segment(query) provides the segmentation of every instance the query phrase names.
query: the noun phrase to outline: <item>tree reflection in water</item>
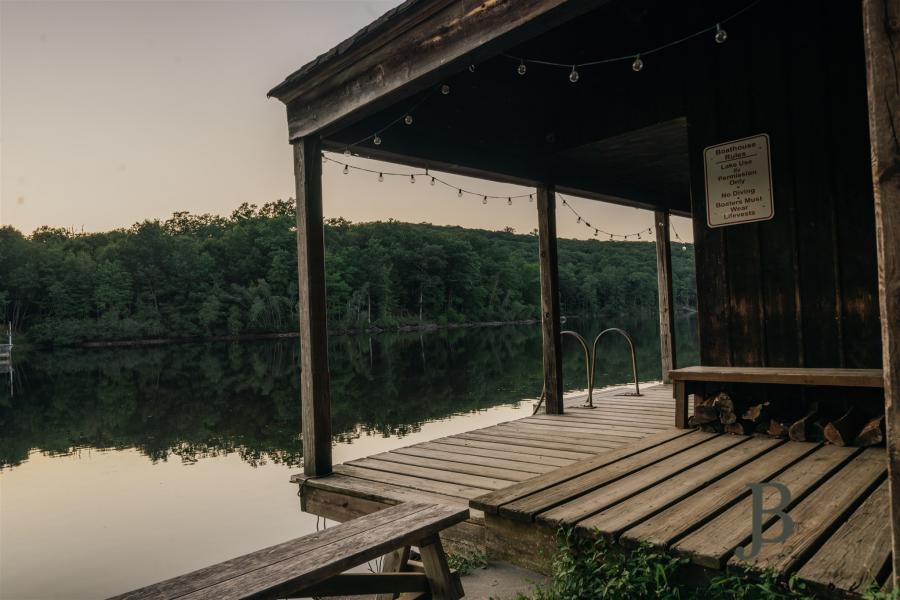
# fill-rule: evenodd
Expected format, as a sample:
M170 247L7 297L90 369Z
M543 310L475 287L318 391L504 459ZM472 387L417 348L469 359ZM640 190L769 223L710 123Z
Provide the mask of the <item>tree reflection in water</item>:
M270 461L292 465L301 463L298 349L296 338L261 342L182 344L137 348L83 349L20 352L15 356L16 390L12 399L4 385L0 394L0 467L13 467L25 461L33 449L49 454L67 454L82 448L113 449L135 448L157 462L176 457L187 464L206 457L236 452L251 466ZM541 335L539 326L510 326L396 334L336 336L330 340L333 433L336 441L351 442L362 435L403 436L418 430L425 422L536 397L542 388ZM605 319L601 322L577 320L566 325L591 337L607 325L625 327L635 339L640 379L654 380L660 377L657 323L653 318L623 323L623 319ZM601 342L597 378L601 386L631 381L630 357L622 340L611 339ZM586 388L582 351L572 339L565 341L564 379L567 389ZM685 318L678 323L679 365L697 364L695 321Z

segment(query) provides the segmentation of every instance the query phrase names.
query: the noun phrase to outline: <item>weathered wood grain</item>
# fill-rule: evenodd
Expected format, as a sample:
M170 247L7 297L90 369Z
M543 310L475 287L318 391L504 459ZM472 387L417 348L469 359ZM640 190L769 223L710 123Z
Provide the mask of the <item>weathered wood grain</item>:
M543 339L543 346L545 409L548 414L560 414L564 413L562 369L562 353L559 293L559 275L556 226L556 193L553 185L545 184L537 187L537 198L539 257L541 293L541 316Z
M695 531L675 543L671 548L679 555L688 557L696 564L709 568L720 569L736 547L746 542L751 534L751 498L746 497ZM791 491L794 500L799 500L811 489L840 468L857 452L853 449L828 445L820 448L771 480L786 485ZM772 506L778 499L778 492L772 488L767 488L763 495L763 506ZM762 524L765 526L773 521L775 517L770 517Z
M301 387L301 412L304 471L307 475L320 476L329 474L332 468L331 445L331 405L325 281L324 231L322 197L321 140L314 135L297 141L293 146L296 198L298 275L299 279L299 324Z
M881 388L884 384L882 369L795 368L773 367L725 367L695 366L675 370L670 374L675 382L680 381L736 382L824 386L836 386Z
M672 383L668 372L676 367L674 312L670 227L670 219L667 211L654 211L654 218L656 237L656 259L657 267L661 365L663 377L663 383Z
M627 528L685 498L692 501L691 494L723 476L727 477L731 471L755 459L764 460L765 453L783 442L780 440L761 438L754 438L720 453L632 497L628 501L597 513L577 523L577 528L592 534L597 531L602 535L616 538Z
M889 523L888 485L886 480L876 489L850 517L804 565L798 572L798 577L806 582L822 596L845 597L844 592L861 594L873 583L877 583L877 577L888 568L891 555L891 534Z
M747 438L739 436L719 436L648 466L602 487L538 515L537 521L554 526L580 521L591 515L610 507L668 478L672 477L696 464L706 461L733 446L746 442Z
M706 436L707 434L672 429L645 438L626 447L599 455L587 460L581 461L509 487L503 490L482 496L472 500L471 507L496 514L501 506L525 496L544 490L627 457L683 436L690 435Z
M701 526L733 503L749 494L746 484L767 481L796 461L817 449L818 444L783 444L681 501L624 532L621 538L622 542L628 544L646 543L659 547L666 547L690 530Z
M729 568L744 570L750 568L762 570L773 569L780 573L794 570L805 557L809 555L837 524L841 523L861 498L865 498L885 475L886 465L884 454L880 450L868 449L863 451L818 488L788 511L794 525L794 532L784 542L764 544L758 554L746 562L734 556L729 561ZM772 537L781 531L783 521L779 519L764 530L765 537Z
M892 534L894 588L900 587L900 142L897 131L900 114L900 7L895 0L863 0L863 23L867 78L869 127L871 150L878 266L878 286L885 396L885 423L888 457L890 513Z

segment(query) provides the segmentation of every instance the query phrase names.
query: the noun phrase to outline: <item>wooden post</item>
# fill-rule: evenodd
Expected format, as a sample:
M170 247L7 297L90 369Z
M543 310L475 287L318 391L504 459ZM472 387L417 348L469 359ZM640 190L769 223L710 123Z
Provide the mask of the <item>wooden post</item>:
M872 159L883 363L886 439L892 540L894 589L900 588L900 144L896 127L900 120L900 72L900 2L896 0L863 0L863 17L866 58L869 124Z
M308 136L293 143L296 195L299 291L302 437L304 460L304 474L308 476L322 476L332 472L330 382L327 348L327 338L322 183L321 140L316 136Z
M548 414L563 414L563 399L561 332L556 223L556 206L555 187L551 185L542 185L537 188L537 198L540 262L541 310L543 341L543 355L545 394L545 409Z
M658 280L659 317L660 329L660 346L663 383L672 383L668 372L676 367L675 335L674 326L674 308L673 293L669 214L664 211L655 211L654 218L656 229L656 249Z

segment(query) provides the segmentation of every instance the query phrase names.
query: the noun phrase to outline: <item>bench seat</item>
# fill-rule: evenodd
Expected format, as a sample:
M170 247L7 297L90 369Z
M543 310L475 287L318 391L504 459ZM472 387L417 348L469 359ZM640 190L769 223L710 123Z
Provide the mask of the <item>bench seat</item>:
M439 531L468 519L468 510L457 506L414 503L404 503L369 514L317 533L298 538L177 577L120 595L110 600L212 600L280 598L293 597L383 593L390 599L395 592L426 592L436 599L456 599L462 597L461 585L452 578L438 535ZM343 574L347 570L384 555L396 557L389 569L395 573L365 574ZM405 572L409 546L419 546L424 572Z

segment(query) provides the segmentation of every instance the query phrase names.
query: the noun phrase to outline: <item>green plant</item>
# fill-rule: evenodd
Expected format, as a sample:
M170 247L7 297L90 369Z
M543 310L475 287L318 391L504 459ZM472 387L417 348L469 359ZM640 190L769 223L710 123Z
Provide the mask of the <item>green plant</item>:
M862 600L900 600L900 589L896 589L889 591L881 591L878 586L874 584L864 592L862 596Z
M631 551L624 550L598 535L596 539L587 539L577 535L571 530L561 530L559 534L559 548L552 561L552 580L547 586L536 586L530 596L519 595L518 600L580 600L584 599L623 600L659 599L667 600L805 600L814 597L807 593L803 584L794 578L784 584L773 571L754 573L743 576L731 575L716 576L699 585L688 585L681 582L688 560L670 556L645 545ZM879 596L871 600L883 600Z
M487 557L483 551L475 550L468 554L460 554L448 553L447 557L447 561L450 568L457 571L461 575L466 575L478 568L485 568L487 565Z

